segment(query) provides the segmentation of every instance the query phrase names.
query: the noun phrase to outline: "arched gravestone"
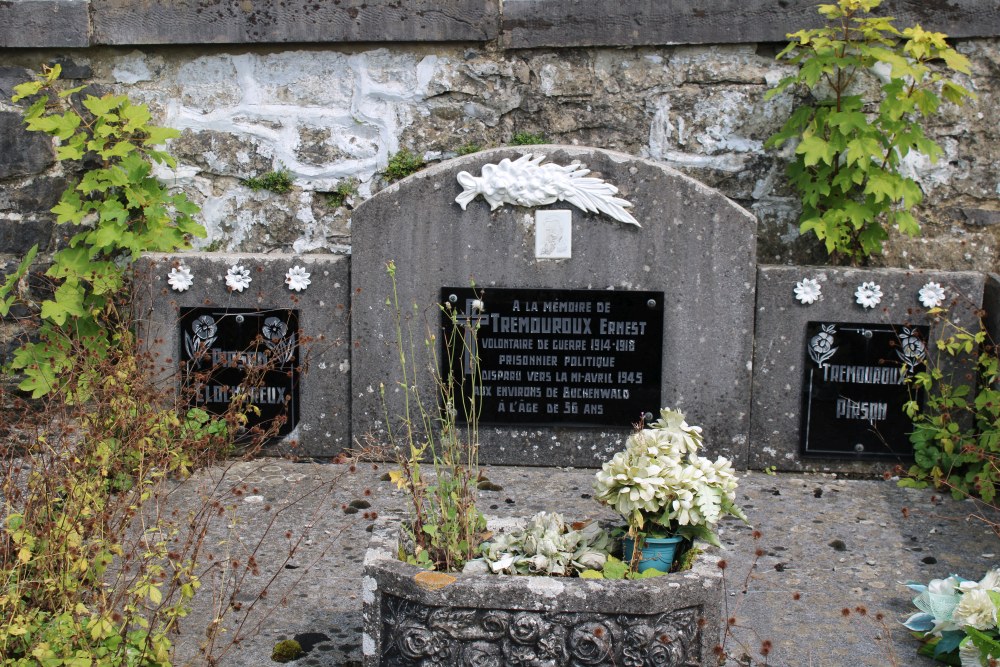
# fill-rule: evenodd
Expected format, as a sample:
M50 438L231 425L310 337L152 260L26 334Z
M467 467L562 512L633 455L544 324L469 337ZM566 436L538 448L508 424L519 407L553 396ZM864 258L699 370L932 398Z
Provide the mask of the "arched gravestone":
M355 441L385 441L385 417L378 387L384 385L390 419L401 413L400 371L391 310L385 305L392 289L385 266L395 262L399 300L404 314L412 313L418 348L424 339L424 322L440 326L438 304L454 293L459 310L472 312L470 280L485 303L479 340L492 335L502 352L483 368L492 412L480 429L480 461L496 464L598 466L619 449L644 410L655 414L657 405L683 409L690 423L704 426L706 455L724 454L745 467L749 426L755 266L755 217L714 190L656 162L601 149L561 146L533 146L486 151L436 165L379 192L355 211L352 222L352 430ZM601 213L587 213L564 201L533 207L503 204L494 209L480 196L459 206L460 171L479 178L485 165L500 165L529 153L563 167L579 160L600 180L617 187L639 227ZM433 394L427 374L419 378L425 397Z

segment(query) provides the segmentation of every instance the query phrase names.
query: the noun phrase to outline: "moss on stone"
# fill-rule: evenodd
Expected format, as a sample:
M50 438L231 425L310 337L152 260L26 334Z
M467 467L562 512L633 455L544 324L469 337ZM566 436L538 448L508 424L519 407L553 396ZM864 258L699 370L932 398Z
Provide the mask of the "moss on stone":
M289 662L297 659L303 655L303 650L299 642L293 639L287 639L278 642L273 649L271 659L276 662L283 663Z

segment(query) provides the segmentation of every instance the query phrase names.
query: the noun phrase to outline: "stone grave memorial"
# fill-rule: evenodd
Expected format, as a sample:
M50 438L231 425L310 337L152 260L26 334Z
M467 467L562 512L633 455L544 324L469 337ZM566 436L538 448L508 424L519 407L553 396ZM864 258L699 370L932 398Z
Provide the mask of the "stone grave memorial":
M936 351L937 339L948 334L942 323L927 314L928 306L937 303L949 309L949 317L957 325L976 330L985 287L984 275L972 272L913 271L898 269L849 269L845 268L762 266L758 269L751 442L749 469L808 470L865 473L911 463L913 450L908 437L913 427L903 408L909 400L923 403L924 395L906 380L935 364L956 384L972 384L971 368Z
M262 255L194 253L181 255L146 255L137 264L138 318L141 324L140 336L153 357L164 389L178 391L184 404L220 415L241 392L258 411L248 415L247 427L278 428L268 443L268 453L330 458L350 446L350 401L347 391L350 363L347 345L349 304L347 255Z
M493 464L598 466L619 449L636 422L657 418L660 406L676 407L704 428L707 451L731 457L741 467L746 459L749 427L756 224L753 216L717 192L656 162L606 150L564 146L534 146L491 150L451 160L419 172L373 196L354 212L352 223L351 403L354 440L384 442L386 425L403 413L400 363L390 299L393 288L385 267L393 261L404 331L412 330L416 354L425 355L423 341L434 333L434 363L423 355L415 365L423 397L436 402L427 363L442 364L450 316L442 316L442 303L459 324L477 326L481 370L473 390L481 405L480 461ZM468 364L457 358L455 367L468 370Z

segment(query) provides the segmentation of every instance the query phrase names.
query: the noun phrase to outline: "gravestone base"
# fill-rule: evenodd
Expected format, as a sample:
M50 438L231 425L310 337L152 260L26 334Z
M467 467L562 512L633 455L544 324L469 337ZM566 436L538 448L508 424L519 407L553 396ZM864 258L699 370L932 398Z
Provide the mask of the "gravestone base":
M157 381L168 392L179 390L192 366L191 355L201 344L206 366L215 363L227 377L206 382L192 405L213 411L223 409L240 381L231 374L258 359L283 359L251 392L251 401L263 410L297 402L298 421L284 428L285 434L268 442L265 454L327 459L350 447L350 352L347 344L349 333L349 257L341 255L263 255L208 253L186 253L182 255L151 254L143 256L135 265L136 309L140 341L151 356ZM249 270L250 284L240 292L226 287L227 270L238 263ZM185 291L174 290L167 281L171 270L182 265L189 269L194 283ZM293 291L286 282L286 273L294 266L304 267L310 282L302 291ZM261 333L245 332L239 343L224 343L226 334L236 328L254 325ZM197 317L207 317L195 331Z
M943 286L948 317L958 325L976 329L984 295L984 276L978 273L920 270L817 267L759 266L758 271L749 468L873 475L912 464L911 448L902 455L898 450L907 446L908 419L898 419L904 399L898 397L909 390L900 373L903 347L926 330L929 334L918 344L926 349L927 358L957 384L969 383L969 365L937 353L936 341L949 332L937 318L928 315L918 296L922 287L931 281ZM845 361L827 353L816 337L824 328L831 332L830 346L842 352L868 337L876 346L879 336L894 338L887 349L872 353L866 362L862 349L856 361ZM823 390L840 392L828 398L842 408L810 431L810 407L817 408L816 392ZM795 296L796 285L805 279L816 280L822 292L818 302L803 304ZM858 303L856 293L862 283L876 283L883 295L870 309ZM837 380L824 386L810 381L810 376L830 376ZM896 447L882 446L888 438L895 438ZM811 341L818 345L810 356Z

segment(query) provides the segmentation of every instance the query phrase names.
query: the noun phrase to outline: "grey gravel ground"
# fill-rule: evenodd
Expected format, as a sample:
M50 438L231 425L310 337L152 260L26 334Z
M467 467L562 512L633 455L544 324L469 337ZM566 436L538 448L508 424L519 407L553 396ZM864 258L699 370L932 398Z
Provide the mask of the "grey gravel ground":
M766 474L752 471L741 480L740 500L760 537L738 521L724 521L721 531L727 568L727 615L736 625L725 646L732 656L729 665L754 664L794 667L925 665L936 664L915 654L916 645L899 623L912 612L911 593L901 582L942 577L954 572L975 579L1000 562L1000 540L976 514L980 509L970 501L955 501L926 490L900 489L893 481L844 479L824 474ZM271 650L279 639L298 637L309 651L292 665L347 667L360 664L361 622L360 580L368 533L375 513L384 518L404 509L404 497L382 478L389 465L360 464L353 473L344 465L288 462L268 459L206 470L174 490L167 502L179 508L196 508L210 490L238 509L237 518L216 521L205 544L219 562L245 562L252 552L260 568L259 576L248 576L242 591L234 595L246 620L240 627L228 618L215 650L222 666L272 665ZM593 469L486 467L483 472L500 490L480 491L480 508L488 514L528 516L540 510L557 511L572 519L612 516L591 498ZM232 595L210 572L177 641L179 664L206 664L199 651L218 606ZM758 650L765 639L773 646L765 663ZM298 549L289 557L289 545L297 541ZM263 587L268 597L253 602Z

